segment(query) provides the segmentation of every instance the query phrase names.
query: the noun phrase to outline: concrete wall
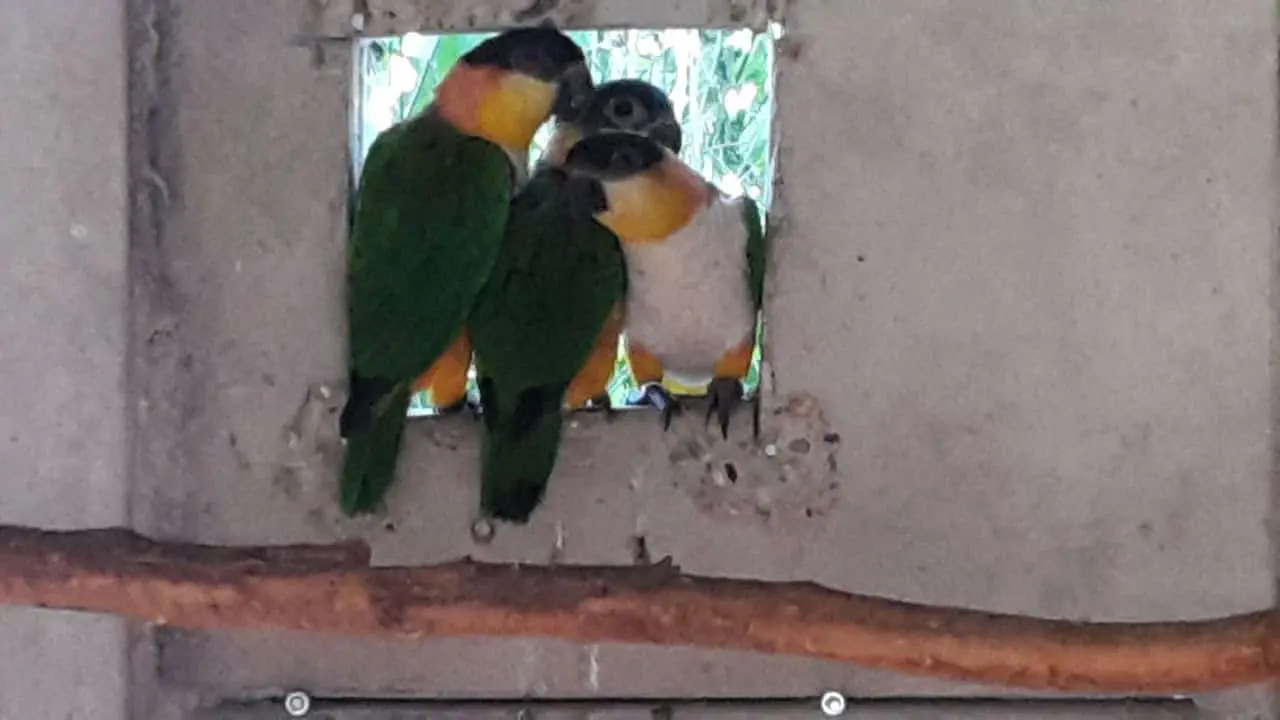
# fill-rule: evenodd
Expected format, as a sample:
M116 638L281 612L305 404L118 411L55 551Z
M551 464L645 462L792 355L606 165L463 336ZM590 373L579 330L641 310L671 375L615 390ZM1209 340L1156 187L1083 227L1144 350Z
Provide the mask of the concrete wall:
M779 238L769 296L765 433L776 457L744 443L746 422L726 445L687 422L662 435L652 414L634 412L610 425L585 417L571 430L546 504L525 529L501 528L492 546L475 547L468 532L475 505L475 432L466 419L415 422L386 517L344 521L333 507L342 365L341 293L349 57L332 46L320 57L293 41L298 32L337 32L345 16L336 0L317 16L295 0L155 1L134 5L135 119L146 123L130 166L150 201L133 209L131 325L125 327L124 19L119 3L4 12L6 88L0 151L15 172L0 181L6 228L4 300L29 312L6 315L11 406L0 439L11 478L0 509L3 520L66 526L133 523L160 536L239 543L368 537L378 562L428 562L468 554L487 559L631 563L637 536L693 573L812 579L851 590L997 610L1093 619L1172 619L1224 614L1271 605L1276 584L1266 526L1271 483L1275 77L1274 6L1259 0L1133 2L1093 5L999 1L660 3L672 24L761 22L767 9L783 13L789 32L779 66ZM355 642L285 633L161 633L160 676L170 686L240 696L300 685L317 694L557 696L799 695L837 687L854 694L989 694L991 690L864 672L828 663L742 654L522 641ZM6 612L0 626L18 642L60 637L80 643L15 660L68 683L92 666L104 690L93 707L124 706L126 632L111 619ZM502 20L457 2L436 4L369 2L388 29ZM0 718L51 716L48 702L81 703L72 692L46 702L20 667L0 667ZM628 3L571 3L555 11L581 25L625 22ZM689 457L691 445L739 468L739 482L723 488ZM1263 692L1220 702L1260 714L1270 698ZM125 404L125 337L132 350Z
M180 434L187 484L159 475L153 492L178 503L183 536L224 542L368 537L381 562L429 562L463 554L530 561L629 562L634 534L692 572L808 579L865 592L1008 611L1098 619L1184 618L1241 611L1270 604L1274 585L1265 525L1269 489L1271 281L1275 47L1271 3L1241 0L1210 10L1195 2L1066 7L1055 3L795 2L785 12L790 32L778 76L782 223L770 296L771 408L782 408L792 394L813 394L826 425L800 405L765 420L781 451L776 459L709 439L691 422L663 438L652 415L632 414L609 426L584 418L570 433L547 503L526 529L502 528L493 546L474 547L467 532L475 503L475 433L468 420L415 422L386 517L346 522L332 508L337 451L332 423L341 381L340 270L347 57L336 50L321 68L287 40L297 28L294 3L181 3L173 19L176 172L180 198L167 246L181 293L193 410ZM506 641L381 644L276 635L172 633L165 653L170 680L237 690L298 683L319 691L406 694L789 694L839 686L865 694L972 691L807 661L691 651ZM371 3L372 31L447 25L460 4L413 14L425 4L396 3L396 20ZM701 464L678 461L689 440L743 469L735 487L708 487ZM575 23L616 19L579 3ZM807 455L789 449L801 435L811 441ZM790 484L778 483L782 462L793 464Z
M122 1L71 0L47 4L5 3L0 9L0 168L0 308L0 367L0 393L6 400L0 416L0 466L4 467L0 522L64 528L119 525L126 522L125 332L127 224L125 145L126 66ZM125 718L128 675L126 623L113 617L7 608L0 613L0 718Z

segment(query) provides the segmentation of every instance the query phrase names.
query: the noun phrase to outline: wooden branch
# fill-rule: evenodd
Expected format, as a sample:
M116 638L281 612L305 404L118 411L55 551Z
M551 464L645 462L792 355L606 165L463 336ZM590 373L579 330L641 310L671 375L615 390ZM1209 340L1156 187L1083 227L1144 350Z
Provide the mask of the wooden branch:
M370 553L364 542L255 548L228 548L157 542L121 529L55 532L0 526L0 603L113 613L186 628L284 628L363 636L543 636L584 642L623 642L749 650L823 658L910 674L1034 689L1128 693L1204 691L1277 679L1280 633L1272 610L1194 623L1077 623L920 605L837 592L811 583L771 583L681 575L669 561L646 567L539 566L476 563L466 560L428 567L369 567Z

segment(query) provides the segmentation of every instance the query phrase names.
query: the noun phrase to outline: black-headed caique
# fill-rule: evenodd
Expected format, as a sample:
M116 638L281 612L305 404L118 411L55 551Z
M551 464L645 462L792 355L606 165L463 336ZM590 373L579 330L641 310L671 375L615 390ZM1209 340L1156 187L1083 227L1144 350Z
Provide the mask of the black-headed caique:
M488 276L501 245L511 196L523 173L531 137L552 114L573 116L584 108L592 86L581 49L569 37L550 27L509 30L481 43L459 60L437 89L435 102L422 114L387 129L373 142L362 171L348 251L347 288L349 375L349 396L340 418L340 433L347 442L339 492L341 509L348 514L370 511L380 502L394 479L410 397L415 386L429 390L440 405L463 401L470 352L463 326L478 291Z
M559 167L571 147L583 137L604 132L622 131L639 133L678 153L682 146L682 132L669 97L662 90L647 82L637 79L622 79L603 83L595 88L589 104L583 114L576 120L557 118L552 137L539 162L539 167L550 166Z
M754 349L756 321L762 303L766 259L764 234L759 207L748 197L727 197L672 153L645 137L627 133L613 133L584 138L570 150L563 166L570 176L569 190L576 202L590 208L597 220L617 235L626 259L628 282L624 327L628 360L638 385L648 385L647 396L663 409L663 424L668 425L676 401L660 387L664 376L688 386L707 385L710 401L707 416L717 411L722 434L726 437L731 412L742 399L742 381L747 375Z
M636 79L598 85L584 114L575 121L560 119L548 150L531 179L513 201L503 249L467 323L474 343L484 425L482 451L480 507L485 516L524 524L541 501L558 456L564 407L575 410L591 402L607 404L607 386L615 364L626 282L624 258L616 238L586 212L576 212L564 190L566 178L559 166L569 145L577 139L604 132L632 131L651 135L661 144L678 153L683 139L669 99L658 88Z

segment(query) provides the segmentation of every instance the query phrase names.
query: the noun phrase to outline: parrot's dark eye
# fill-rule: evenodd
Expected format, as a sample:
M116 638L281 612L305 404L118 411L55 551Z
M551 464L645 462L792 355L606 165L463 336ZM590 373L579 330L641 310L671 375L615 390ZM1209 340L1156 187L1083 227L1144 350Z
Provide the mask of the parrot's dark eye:
M637 131L644 127L648 119L645 109L641 104L629 98L615 98L608 103L605 109L605 114L609 122L616 128Z
M626 121L634 115L635 111L635 107L631 100L624 98L616 98L611 100L606 108L606 114L611 118L618 121Z

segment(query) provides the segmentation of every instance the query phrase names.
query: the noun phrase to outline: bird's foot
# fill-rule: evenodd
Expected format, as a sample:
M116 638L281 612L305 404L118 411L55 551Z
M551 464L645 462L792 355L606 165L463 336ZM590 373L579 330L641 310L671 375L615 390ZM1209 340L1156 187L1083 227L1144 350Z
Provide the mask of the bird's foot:
M643 400L660 411L664 431L669 430L672 417L682 412L682 408L678 400L664 389L660 383L652 383L645 388L642 396Z
M617 417L619 413L613 405L608 392L590 400L590 407L594 410L603 412L606 423L612 423Z
M712 413L716 414L723 438L727 440L731 413L742 402L743 386L738 380L731 378L716 378L709 384L707 393L709 401L704 423L709 423ZM758 403L756 403L753 429L758 437Z
M482 410L478 404L472 402L470 398L464 395L462 399L448 406L442 407L437 409L437 414L441 417L445 417L455 415L468 410L473 421L480 421Z

